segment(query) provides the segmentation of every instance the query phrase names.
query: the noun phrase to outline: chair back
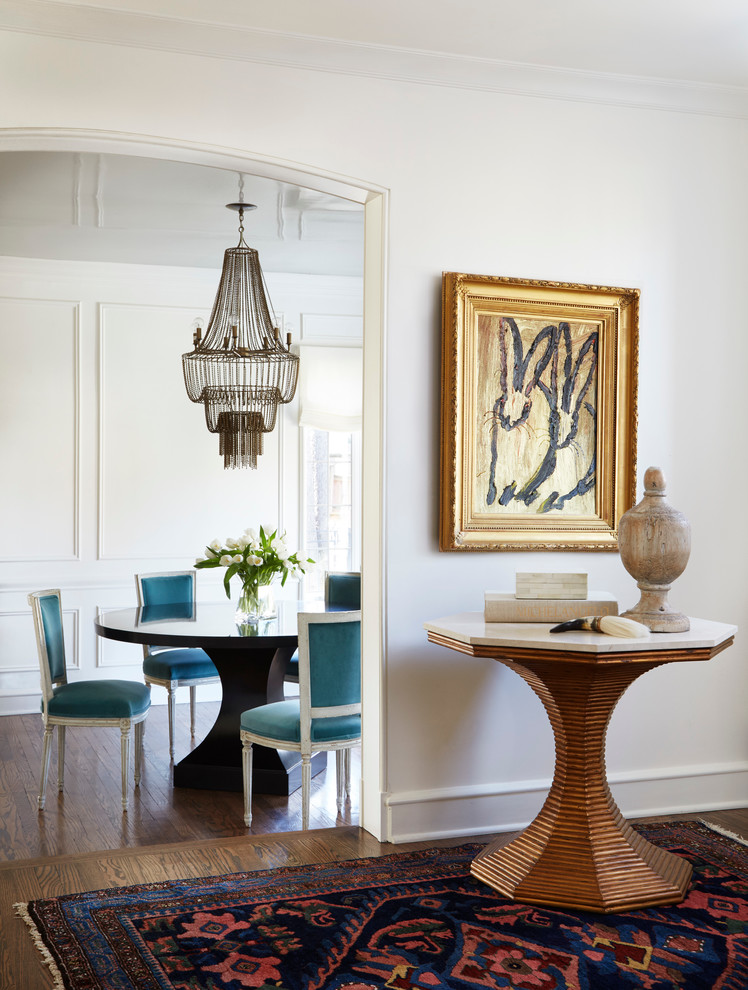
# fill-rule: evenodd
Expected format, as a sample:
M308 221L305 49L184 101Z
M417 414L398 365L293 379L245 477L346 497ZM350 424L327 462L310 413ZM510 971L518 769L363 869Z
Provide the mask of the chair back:
M135 575L139 606L170 604L194 603L196 592L196 570L191 570L183 571L140 574Z
M32 610L40 669L43 708L46 714L47 703L53 695L53 690L56 685L67 683L67 679L64 640L60 589L50 589L42 591L30 593L27 600Z
M174 604L189 604L194 606L196 595L196 571L193 569L185 571L161 572L154 572L135 575L135 579L138 602L139 606L144 607ZM154 651L152 647L144 644L144 654L146 658Z
M361 577L360 572L327 572L325 576L325 601L327 605L339 606L357 610L361 608Z
M357 611L317 613L299 613L298 620L299 663L299 691L302 753L310 743L312 719L336 717L361 714L361 612Z

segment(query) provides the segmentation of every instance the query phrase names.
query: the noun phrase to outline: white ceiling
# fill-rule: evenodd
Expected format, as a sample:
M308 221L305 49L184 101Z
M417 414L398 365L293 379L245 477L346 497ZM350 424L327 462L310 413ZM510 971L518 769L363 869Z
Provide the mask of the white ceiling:
M226 204L240 200L257 205L257 210L245 212L245 240L258 251L264 271L361 276L363 259L363 208L355 203L282 182L199 165L137 157L78 153L7 152L0 155L0 255L24 257L219 268L225 249L238 243L238 213L225 209Z
M490 0L382 0L370 4L355 0L278 0L268 4L243 0L77 0L26 0L26 6L91 8L208 23L416 51L440 52L454 55L595 72L748 87L748 0Z
M523 91L616 101L649 101L695 112L715 112L748 117L748 0L471 0L377 0L376 4L350 0L276 0L269 4L253 0L0 0L0 28L122 44L201 49L216 56L229 47L235 56L320 67L415 78L433 84L452 84ZM239 198L238 174L189 164L119 156L7 153L0 155L0 254L207 267L218 267L224 249L237 241L237 216L222 207ZM243 197L259 207L246 218L246 241L258 249L266 271L361 275L363 248L363 215L361 206L290 185L247 175ZM642 95L641 81L660 80L648 95ZM220 25L211 34L204 25Z

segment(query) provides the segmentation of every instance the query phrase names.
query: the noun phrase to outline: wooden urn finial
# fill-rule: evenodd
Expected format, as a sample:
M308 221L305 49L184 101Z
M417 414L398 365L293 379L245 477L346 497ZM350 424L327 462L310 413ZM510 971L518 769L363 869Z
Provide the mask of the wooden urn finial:
M690 557L691 541L690 525L684 514L671 506L665 497L666 485L664 474L659 467L649 467L644 474L644 495L641 501L622 516L619 525L618 541L621 560L627 571L636 579L641 595L637 606L621 614L645 625L653 632L681 632L690 630L690 622L686 615L673 609L668 602L668 593L674 580L682 574Z

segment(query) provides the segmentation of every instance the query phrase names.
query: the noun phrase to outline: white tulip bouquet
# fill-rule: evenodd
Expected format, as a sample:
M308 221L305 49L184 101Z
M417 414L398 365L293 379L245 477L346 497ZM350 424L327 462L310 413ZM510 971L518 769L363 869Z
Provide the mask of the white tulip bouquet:
M256 598L260 585L270 585L276 576L281 575L281 585L285 584L289 574L305 573L305 565L315 564L311 558L302 561L297 552L289 553L285 533L279 536L276 529L266 526L260 526L259 533L250 527L238 538L227 538L224 545L218 540L212 541L206 548L205 556L196 558L195 567L200 569L222 567L226 569L223 581L226 594L230 599L230 581L236 574L240 577L244 595L250 594Z

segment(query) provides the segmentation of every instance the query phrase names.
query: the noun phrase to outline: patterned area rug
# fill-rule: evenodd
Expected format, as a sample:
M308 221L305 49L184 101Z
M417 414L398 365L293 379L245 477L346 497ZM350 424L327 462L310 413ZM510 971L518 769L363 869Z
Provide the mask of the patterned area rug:
M154 990L198 988L233 990L249 987L267 990L371 990L382 987L412 990L515 988L522 990L713 990L745 990L748 986L748 847L694 822L638 827L647 839L691 860L695 876L685 901L678 906L602 916L533 907L509 902L469 875L469 863L480 847L473 845L340 863L135 886L66 896L18 905L51 969L56 986L79 990Z

